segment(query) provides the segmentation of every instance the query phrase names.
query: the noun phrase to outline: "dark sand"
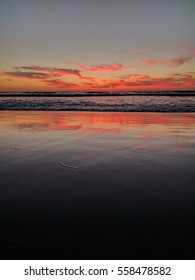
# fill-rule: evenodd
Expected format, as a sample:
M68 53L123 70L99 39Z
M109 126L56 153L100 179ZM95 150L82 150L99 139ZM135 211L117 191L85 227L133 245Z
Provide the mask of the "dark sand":
M194 241L195 201L195 113L176 113L172 114L148 113L44 112L0 111L0 222L1 228L0 251L1 259L194 259L195 255Z

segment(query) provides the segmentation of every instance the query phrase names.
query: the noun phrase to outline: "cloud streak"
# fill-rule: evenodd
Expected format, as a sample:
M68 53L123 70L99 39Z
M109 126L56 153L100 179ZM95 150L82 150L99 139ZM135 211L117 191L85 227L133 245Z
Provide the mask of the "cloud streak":
M111 65L107 64L91 65L84 64L78 63L72 63L75 65L81 68L82 70L91 72L95 73L97 72L114 71L119 71L124 69L127 70L132 70L131 68L127 68L122 64L115 64Z
M35 79L45 79L49 77L49 75L45 73L30 72L24 71L26 72L14 71L7 71L9 72L5 72L2 74L1 75L13 77L20 78Z
M192 54L184 57L180 57L172 59L141 59L141 63L144 63L142 64L152 66L157 65L162 65L166 66L177 67L182 65L194 59L195 55L195 54Z
M48 77L59 77L68 76L73 75L71 76L76 76L80 77L81 75L81 71L79 70L74 69L58 68L51 67L33 66L22 66L20 67L15 67L16 73L25 73L24 70L28 70L37 71L43 73L47 73Z

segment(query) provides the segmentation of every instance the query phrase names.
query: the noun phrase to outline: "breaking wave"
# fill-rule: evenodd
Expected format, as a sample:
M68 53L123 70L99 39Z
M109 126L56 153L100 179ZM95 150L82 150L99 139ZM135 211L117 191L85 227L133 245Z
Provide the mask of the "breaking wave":
M185 92L164 92L156 93L152 92L132 93L99 93L96 92L92 93L0 93L0 110L33 110L62 111L105 111L128 112L195 112L195 96L194 92L185 94Z

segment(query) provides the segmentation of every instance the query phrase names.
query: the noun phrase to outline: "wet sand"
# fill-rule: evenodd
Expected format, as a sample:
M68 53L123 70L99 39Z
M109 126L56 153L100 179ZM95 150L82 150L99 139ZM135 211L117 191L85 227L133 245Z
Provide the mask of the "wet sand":
M194 259L195 248L193 246L194 237L195 197L195 113L112 113L90 112L54 112L0 111L0 218L1 226L0 253L1 259Z

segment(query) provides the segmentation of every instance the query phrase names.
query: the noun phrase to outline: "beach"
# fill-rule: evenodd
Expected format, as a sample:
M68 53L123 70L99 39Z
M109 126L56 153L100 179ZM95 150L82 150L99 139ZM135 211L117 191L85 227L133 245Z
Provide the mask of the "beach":
M0 251L1 259L194 259L194 248L192 244L194 239L195 193L195 175L194 171L195 161L195 113L108 112L6 111L0 111L0 202L1 238Z

